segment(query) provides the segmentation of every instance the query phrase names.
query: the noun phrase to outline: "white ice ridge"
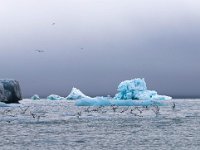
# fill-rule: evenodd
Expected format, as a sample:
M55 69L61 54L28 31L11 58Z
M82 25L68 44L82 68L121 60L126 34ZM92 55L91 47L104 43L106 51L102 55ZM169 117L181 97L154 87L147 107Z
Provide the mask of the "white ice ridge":
M84 98L89 98L91 97L87 96L84 94L78 89L73 87L70 93L66 98L68 100L76 100Z
M83 98L79 100L76 102L76 106L113 106L111 105L120 106L142 106L161 105L159 106L164 105L164 102L159 100L168 100L172 99L171 97L163 95L158 95L156 91L148 90L144 79L136 78L137 79L128 80L121 82L118 87L118 92L113 99L109 97L103 97L87 98Z
M118 92L115 96L115 99L120 100L131 100L129 99L136 100L169 100L173 98L168 96L162 95L158 95L156 91L148 90L147 89L146 83L144 79L136 78L137 79L128 80L121 82L118 87Z

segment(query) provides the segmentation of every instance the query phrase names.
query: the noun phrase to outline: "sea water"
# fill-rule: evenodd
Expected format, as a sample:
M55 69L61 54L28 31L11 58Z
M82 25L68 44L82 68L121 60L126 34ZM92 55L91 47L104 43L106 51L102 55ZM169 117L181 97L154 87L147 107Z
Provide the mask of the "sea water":
M114 106L102 107L76 107L74 101L59 100L61 101L35 100L25 99L20 102L20 104L12 104L11 107L0 107L0 149L5 150L15 150L28 149L32 150L37 149L68 149L66 150L74 149L95 150L100 149L111 150L134 150L132 149L141 150L145 149L152 150L177 150L190 150L200 150L200 99L174 99L169 102L168 105L159 107L159 112L155 114L155 107L143 108L145 107L118 107L114 108ZM175 109L173 107L175 102Z

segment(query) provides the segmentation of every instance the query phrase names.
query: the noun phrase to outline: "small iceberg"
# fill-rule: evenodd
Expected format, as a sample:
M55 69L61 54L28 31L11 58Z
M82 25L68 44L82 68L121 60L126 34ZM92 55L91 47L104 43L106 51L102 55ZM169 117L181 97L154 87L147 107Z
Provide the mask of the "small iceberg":
M76 100L84 98L89 98L91 97L87 96L84 94L78 89L73 87L70 93L66 98L68 100Z
M47 99L48 100L65 100L65 98L58 95L52 94L48 96Z
M169 100L173 98L168 96L162 95L158 95L156 91L148 90L147 89L146 83L144 79L136 78L137 79L128 80L121 82L118 87L118 92L115 96L114 98L118 100Z
M32 96L31 99L34 100L40 100L40 99L39 95L36 94Z

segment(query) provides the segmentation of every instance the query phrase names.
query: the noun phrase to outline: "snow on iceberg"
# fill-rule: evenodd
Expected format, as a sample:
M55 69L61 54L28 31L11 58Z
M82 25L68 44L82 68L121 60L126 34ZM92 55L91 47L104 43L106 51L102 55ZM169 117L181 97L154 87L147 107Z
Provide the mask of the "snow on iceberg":
M158 95L156 91L148 90L147 89L146 83L144 79L136 78L137 79L128 80L121 82L118 87L118 92L115 96L115 99L120 100L168 100L172 99L171 97L163 95Z
M39 95L36 94L32 96L31 99L34 100L40 100L40 99Z
M47 99L48 100L65 100L65 98L58 95L52 94L48 96Z
M158 101L150 100L123 100L109 99L105 97L96 97L94 98L84 98L76 101L75 105L78 106L150 106L154 105L161 106L165 105L165 104Z
M87 96L84 94L78 89L73 87L70 93L66 98L68 100L75 100L85 98L89 98L91 97Z

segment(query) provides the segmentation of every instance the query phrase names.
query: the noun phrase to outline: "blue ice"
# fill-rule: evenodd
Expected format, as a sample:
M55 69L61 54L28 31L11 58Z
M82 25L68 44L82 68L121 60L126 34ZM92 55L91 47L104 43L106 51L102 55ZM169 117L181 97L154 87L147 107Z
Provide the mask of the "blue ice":
M31 99L34 100L40 100L40 98L38 94L36 94L32 96Z
M147 89L146 83L144 79L136 78L137 79L128 80L121 82L118 87L118 92L115 96L114 99L107 97L103 97L87 98L83 98L77 101L76 104L78 106L109 106L113 105L118 106L140 106L159 105L164 105L164 103L159 101L162 100L168 100L172 99L171 97L163 95L159 95L156 91L150 90Z
M65 100L65 98L58 95L52 94L48 96L47 99L48 100Z
M158 101L152 100L122 100L110 99L106 97L97 97L93 98L84 98L76 101L75 105L78 106L114 106L112 105L117 106L149 106L153 105L162 106L166 104L163 103Z
M152 90L148 90L146 84L145 80L144 79L136 78L137 79L128 80L121 82L118 87L118 92L115 96L114 98L118 100L151 100L168 100L172 99L172 98L168 96L162 95L157 94L157 92Z
M1 102L0 103L0 107L9 107L9 105L5 103Z

